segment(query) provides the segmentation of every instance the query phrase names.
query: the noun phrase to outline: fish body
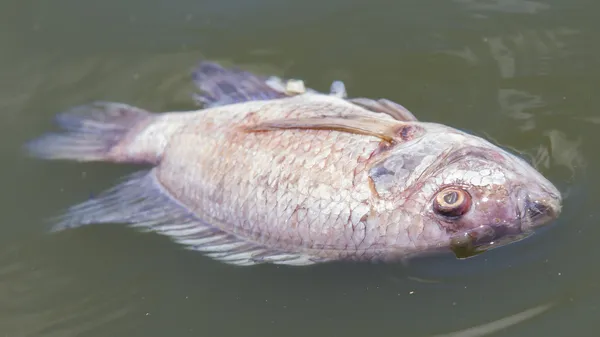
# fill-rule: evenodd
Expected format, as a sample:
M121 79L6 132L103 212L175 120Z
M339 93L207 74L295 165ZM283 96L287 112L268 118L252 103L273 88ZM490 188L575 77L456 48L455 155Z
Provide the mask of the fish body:
M199 251L217 260L236 265L267 263L303 265L332 261L398 261L417 255L453 249L457 255L472 255L502 241L512 241L558 216L562 202L560 192L528 163L483 139L444 125L419 121L404 107L388 100L348 99L343 83L335 81L328 95L294 84L293 90L278 78L264 78L240 70L223 68L210 62L202 62L193 74L201 93L195 99L205 107L197 111L154 113L121 103L99 102L79 107L58 116L58 123L68 131L63 134L49 134L30 142L27 149L40 158L151 164L152 168L132 174L121 183L92 199L70 208L53 228L58 230L96 223L122 223L166 235L190 249Z

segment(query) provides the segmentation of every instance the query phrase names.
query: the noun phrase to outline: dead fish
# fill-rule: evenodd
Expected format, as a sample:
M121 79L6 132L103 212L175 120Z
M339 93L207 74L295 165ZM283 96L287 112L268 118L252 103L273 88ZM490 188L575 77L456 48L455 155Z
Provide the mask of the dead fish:
M470 256L529 235L535 228L558 218L562 205L561 194L554 185L525 161L481 138L438 123L422 122L401 105L386 99L348 98L343 82L334 81L330 93L320 93L295 81L289 91L289 80L260 76L234 68L227 68L203 60L192 73L200 93L194 97L203 108L196 111L153 113L137 107L115 102L96 102L76 107L57 116L57 123L67 132L46 134L25 144L30 154L43 159L147 164L151 166L127 177L120 183L89 200L73 206L64 212L54 224L54 231L101 223L120 223L165 235L189 249L198 251L216 260L235 265L270 263L288 265L306 265L335 261L404 261L411 256L453 250L457 257Z

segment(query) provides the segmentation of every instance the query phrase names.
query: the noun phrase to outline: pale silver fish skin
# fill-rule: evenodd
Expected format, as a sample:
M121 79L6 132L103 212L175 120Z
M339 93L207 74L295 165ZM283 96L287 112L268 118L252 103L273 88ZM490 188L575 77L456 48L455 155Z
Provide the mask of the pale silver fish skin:
M307 94L279 100L246 103L203 110L189 114L166 114L159 117L120 149L127 157L160 155L156 178L171 194L206 222L256 243L288 251L298 251L326 259L357 258L365 254L377 254L380 249L400 244L405 250L418 244L403 233L412 228L424 233L427 240L435 241L442 233L438 230L424 232L421 225L410 220L406 212L387 201L375 199L370 187L368 172L369 158L382 141L378 138L341 132L317 130L292 130L258 133L246 133L239 131L241 127L275 119L317 116L364 115L370 116L374 114L338 98L324 95ZM387 115L379 114L379 118L392 120ZM362 222L370 214L376 217Z
M430 200L440 186L461 183L480 190L483 200L473 200L481 207L493 208L490 216L504 222L516 220L518 203L514 194L520 183L536 194L549 194L558 207L560 194L552 184L522 160L477 137L434 123L410 122L416 131L416 136L385 154L392 161L414 161L406 171L396 167L396 176L386 182L376 180L373 190L369 171L384 155L377 155L381 140L375 137L327 130L290 130L256 133L241 132L240 127L280 118L357 115L371 116L375 114L334 96L307 93L303 95L277 100L248 102L186 113L173 113L160 115L126 143L115 149L115 161L120 157L157 157L157 179L170 194L205 222L248 241L280 250L301 253L327 260L348 259L352 260L397 259L417 253L449 247L453 234L431 211ZM484 153L504 164L469 157L455 164L445 165L444 156L464 149ZM492 220L475 213L474 224L466 222L462 231ZM386 114L376 114L377 118L392 120ZM494 200L492 207L484 200Z

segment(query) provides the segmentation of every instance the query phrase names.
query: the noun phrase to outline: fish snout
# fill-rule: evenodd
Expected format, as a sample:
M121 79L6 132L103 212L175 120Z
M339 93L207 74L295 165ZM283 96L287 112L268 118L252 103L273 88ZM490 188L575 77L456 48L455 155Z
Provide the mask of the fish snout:
M545 225L559 217L562 209L562 199L559 192L549 191L542 189L538 191L522 191L519 196L519 211L523 229L536 228Z
M519 241L531 235L534 229L547 224L556 219L560 215L562 206L562 197L558 191L539 186L535 190L523 188L516 193L516 198L517 216L516 221L503 221L496 223L486 223L451 236L450 247L455 254L457 258L465 258L476 255L490 249L497 248L515 242Z

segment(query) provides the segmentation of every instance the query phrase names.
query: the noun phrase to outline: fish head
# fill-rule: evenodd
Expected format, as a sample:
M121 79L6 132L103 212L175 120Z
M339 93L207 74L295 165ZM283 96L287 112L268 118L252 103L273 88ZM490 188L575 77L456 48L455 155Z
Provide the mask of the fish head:
M450 247L458 257L466 257L522 239L532 234L534 229L550 222L559 216L562 202L560 191L541 174L521 159L511 154L493 148L468 146L449 155L455 159L437 171L434 180L430 180L432 192L423 205L424 220L443 228L450 235ZM448 160L441 157L440 162Z
M435 125L425 126L421 137L400 146L379 165L372 169L372 178L378 172L393 172L394 179L375 181L375 188L397 198L397 202L417 225L421 232L414 245L428 251L450 248L458 258L464 258L517 241L531 235L536 228L549 223L560 215L562 204L561 193L548 179L523 159L479 137L448 127Z

